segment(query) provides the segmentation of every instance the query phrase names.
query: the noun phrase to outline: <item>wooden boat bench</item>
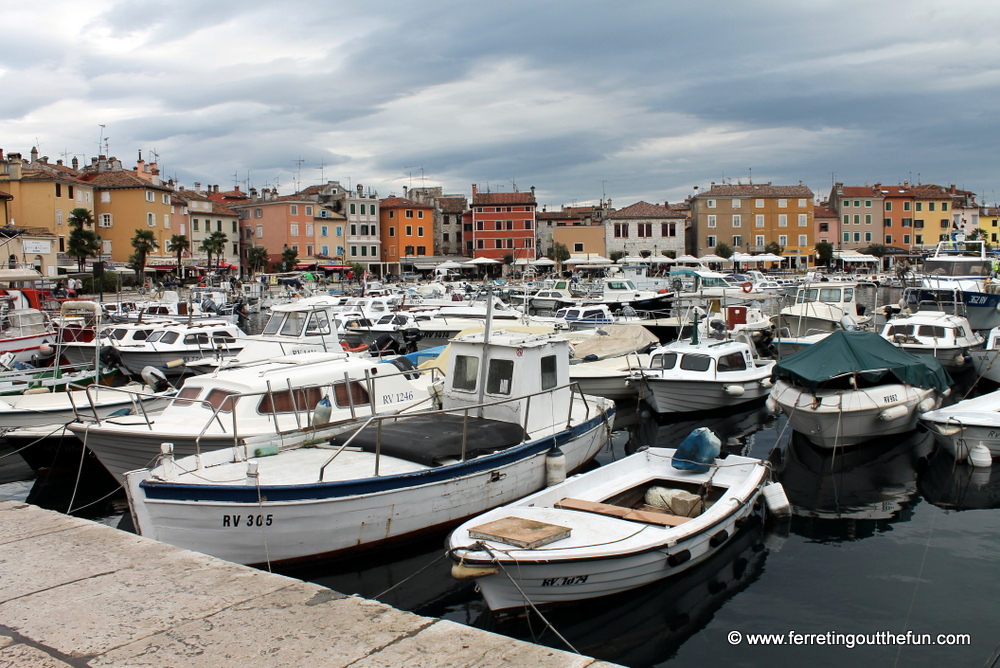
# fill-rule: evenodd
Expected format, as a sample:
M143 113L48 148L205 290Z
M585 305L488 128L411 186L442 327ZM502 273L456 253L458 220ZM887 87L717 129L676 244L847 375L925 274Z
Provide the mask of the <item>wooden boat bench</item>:
M639 510L608 504L566 497L554 504L556 508L582 511L611 516L626 520L658 525L663 526L678 526L692 519L656 510Z

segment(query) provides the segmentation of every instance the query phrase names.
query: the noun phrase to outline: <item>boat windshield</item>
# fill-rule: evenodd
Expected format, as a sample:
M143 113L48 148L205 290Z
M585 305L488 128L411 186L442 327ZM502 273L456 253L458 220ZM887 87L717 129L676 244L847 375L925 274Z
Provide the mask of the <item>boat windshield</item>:
M946 258L927 258L924 262L924 273L933 276L989 276L991 272L991 261L977 258L968 258L961 259L953 257Z
M817 301L827 303L838 303L842 301L848 303L853 302L854 292L853 288L820 288L805 288L798 291L796 302L799 303L816 302Z
M273 313L271 317L268 321L262 333L264 336L272 336L277 335L295 337L301 335L307 318L307 313L293 311L285 313Z

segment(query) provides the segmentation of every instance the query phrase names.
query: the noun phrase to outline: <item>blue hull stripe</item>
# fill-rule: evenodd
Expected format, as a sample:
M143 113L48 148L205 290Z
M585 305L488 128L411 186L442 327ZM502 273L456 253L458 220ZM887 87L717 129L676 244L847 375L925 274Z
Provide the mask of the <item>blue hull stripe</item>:
M527 442L497 453L480 457L456 464L410 473L353 480L293 485L259 486L235 485L184 484L144 479L140 484L147 499L184 502L199 501L257 504L262 500L269 502L315 500L368 495L442 482L508 466L547 451L555 444L565 444L600 426L605 417L599 412L586 422L543 439ZM616 410L612 407L605 412L609 421L613 419Z

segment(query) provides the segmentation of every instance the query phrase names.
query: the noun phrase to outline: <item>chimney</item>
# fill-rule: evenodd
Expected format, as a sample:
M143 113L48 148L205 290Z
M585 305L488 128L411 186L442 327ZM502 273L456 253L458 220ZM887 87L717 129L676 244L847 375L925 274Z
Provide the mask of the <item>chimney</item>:
M219 185L214 185L213 193L218 193L219 191Z
M79 162L77 157L73 157L71 163L72 168L74 171L78 171L79 167Z
M146 165L145 161L141 157L141 150L139 156L136 168L136 172L142 173L146 173L147 171Z
M39 156L37 147L33 147L30 152L30 161L33 163L37 161Z
M477 195L477 186L476 184L472 184L472 195L474 199Z
M531 193L532 201L534 201L535 197L535 188L533 185L530 189Z
M199 182L194 182L194 188L195 192L200 192L201 188L201 183Z

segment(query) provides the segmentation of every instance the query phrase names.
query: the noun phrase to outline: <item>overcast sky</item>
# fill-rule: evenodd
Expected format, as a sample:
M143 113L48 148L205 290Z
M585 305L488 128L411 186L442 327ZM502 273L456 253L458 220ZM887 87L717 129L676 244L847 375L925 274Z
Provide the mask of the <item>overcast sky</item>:
M163 175L191 188L194 183L279 188L282 194L329 180L375 188L381 196L401 195L404 186L443 186L446 192L470 195L472 182L499 192L536 187L537 200L551 209L611 197L618 208L639 201L678 201L715 181L804 183L825 198L834 179L852 185L914 181L964 187L995 203L1000 111L1000 3L993 1L812 0L593 2L331 2L327 0L257 1L47 0L5 4L0 59L0 148L27 155L33 145L52 160L91 160L104 134L111 154L133 168L139 151L157 153Z

